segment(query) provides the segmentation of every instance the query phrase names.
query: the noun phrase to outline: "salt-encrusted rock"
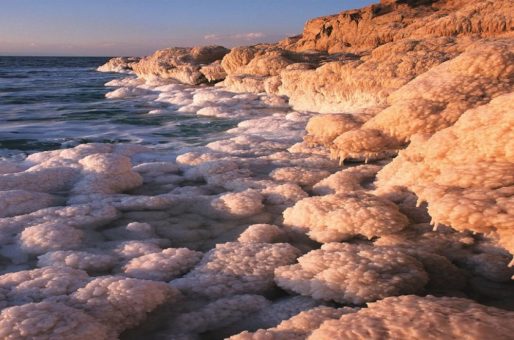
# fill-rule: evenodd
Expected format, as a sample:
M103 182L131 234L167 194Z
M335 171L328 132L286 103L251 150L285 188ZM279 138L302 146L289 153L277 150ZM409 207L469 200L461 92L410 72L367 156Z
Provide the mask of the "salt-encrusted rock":
M313 192L319 195L336 194L340 194L354 191L363 190L363 183L374 179L375 175L382 167L378 165L360 165L358 166L350 167L335 173L317 183L313 187Z
M319 144L327 146L330 146L334 139L345 132L356 129L361 126L363 122L358 115L346 114L324 114L322 115L316 115L309 119L306 128L307 134L303 139L309 144Z
M357 129L342 134L334 140L330 148L331 152L331 157L334 159L338 159L340 163L343 163L345 159L349 158L355 160L359 160L367 162L370 160L374 160L387 158L395 156L397 152L401 147L402 143L378 130L374 129Z
M23 190L10 190L6 191L0 191L0 217L6 217L27 214L38 210L49 207L59 202L59 200L54 196L48 194Z
M81 340L107 340L112 338L107 325L104 325L80 310L72 308L60 303L43 301L39 303L30 303L3 309L0 315L0 338L12 340L33 339L58 339Z
M150 79L153 77L164 79L174 80L185 84L196 85L207 81L206 77L200 70L202 66L219 60L230 51L225 48L220 46L202 46L204 47L184 48L170 48L157 51L150 56L144 58L132 67L134 71L140 78Z
M287 320L283 321L276 327L268 329L260 329L254 332L245 331L229 338L232 340L260 340L264 339L281 340L301 340L305 339L315 330L327 320L337 319L343 315L357 312L359 308L352 308L346 307L338 309L329 307L322 306L301 312Z
M142 184L142 179L140 175L132 170L132 165L130 159L125 156L117 154L93 154L84 158L79 161L83 168L83 178L73 187L73 192L78 194L101 193L107 194L121 192L138 187Z
M226 71L225 70L221 64L221 63L220 59L208 65L200 67L200 71L210 83L215 82L222 81L227 75Z
M293 262L300 253L298 249L286 243L271 244L265 243L247 243L231 242L222 244L217 244L215 249L210 250L196 267L182 278L170 281L173 286L188 294L196 294L212 298L244 293L264 293L273 288L273 272L275 268Z
M84 311L101 323L108 326L116 335L126 329L137 325L146 318L146 314L162 304L177 298L180 292L165 283L159 282L112 276L96 278L72 294L67 302L67 304Z
M390 93L431 68L456 56L474 41L481 38L500 37L512 32L513 6L510 1L463 2L456 0L449 1L436 1L428 5L410 6L403 3L373 5L360 10L350 10L337 15L317 18L307 22L302 36L280 42L280 47L300 52L309 50L326 51L333 54L340 53L353 54L355 62L329 62L314 70L285 70L280 73L281 81L279 93L289 96L291 105L300 110L309 110L328 113L353 112L379 105L386 105L386 98Z
M85 236L83 231L73 227L63 224L47 222L41 224L37 224L26 228L21 232L19 241L21 249L30 254L42 254L54 250L74 249L78 247L82 242Z
M360 235L370 238L399 231L406 227L409 221L404 215L400 213L397 206L390 201L361 191L356 191L348 193L305 198L283 212L285 226L307 233L313 240L324 243L328 242L341 241Z
M477 243L471 232L458 232L448 227L440 226L435 230L427 223L421 224L411 225L407 228L397 233L388 235L383 235L373 243L378 246L409 248L427 251L447 257L451 262L462 263L467 256L474 252L478 254L483 252L483 250L471 251Z
M370 301L374 301L389 296L415 293L421 291L428 281L428 276L422 264L406 252L399 249L376 247L365 245L355 245L344 243L330 243L324 245L318 250L314 250L299 258L297 264L280 267L275 270L275 281L280 287L321 300L331 300L341 303L361 304Z
M234 193L226 193L210 202L210 206L214 214L222 216L226 218L238 218L251 216L259 213L263 210L262 199L262 195L256 190L249 189L245 191Z
M0 276L0 294L4 298L0 303L0 307L4 307L12 305L19 305L31 302L39 302L47 298L52 297L70 294L86 284L89 278L85 271L62 267L44 267L44 268L20 271L6 274Z
M116 57L111 59L106 63L98 67L96 71L103 72L109 72L126 73L132 70L133 65L140 61L141 58L135 57Z
M250 75L228 75L223 82L216 84L233 92L240 93L263 93L266 91L265 87L265 83L268 78L262 76Z
M322 301L315 300L309 297L301 296L292 296L277 300L267 306L265 306L258 311L224 329L224 333L234 334L241 331L275 327L285 320L289 319L294 316L303 311L307 311L320 305Z
M514 44L511 39L498 39L491 42L480 42L470 47L461 55L428 71L410 82L389 96L388 100L391 105L369 120L362 126L362 130L347 132L336 139L332 148L343 160L346 154L354 156L360 153L364 156L368 154L373 155L380 152L393 150L416 134L431 134L454 124L465 111L471 108L488 103L491 99L501 94L510 92L514 87L514 67L511 62L514 57Z
M86 205L72 205L64 207L55 207L43 209L37 211L29 214L12 217L0 218L0 244L6 245L16 243L20 245L27 251L36 254L42 254L50 250L63 249L68 249L79 245L85 234L84 230L96 228L109 222L115 219L119 216L117 210L111 206L107 205L98 206L100 205L84 204ZM60 233L61 230L68 237L64 238Z
M68 190L78 178L80 172L78 168L64 167L44 167L42 166L37 168L33 167L23 171L4 174L0 174L0 190L22 190L48 193Z
M328 62L313 70L284 69L280 74L281 82L279 89L279 94L288 96L290 105L297 110L304 110L325 113L339 113L343 112L362 113L384 106L388 95L420 74L441 63L456 56L467 46L467 42L461 42L453 38L436 38L432 39L406 39L384 45L374 50L368 55L361 58L357 56L349 60ZM382 76L376 78L377 73Z
M133 241L126 241L111 243L107 244L108 249L112 249L112 252L121 258L121 259L128 260L150 254L154 253L158 253L162 251L161 247L157 244L155 242L151 242L151 240L139 241ZM111 248L114 244L115 248Z
M286 237L285 232L276 225L266 224L255 224L250 226L242 233L241 233L238 239L238 242L247 243L274 243L282 241L285 241Z
M67 251L52 251L39 256L38 257L38 266L41 267L51 266L60 267L68 267L83 270L89 272L105 272L110 270L115 267L118 261L114 256L105 253L97 252L79 251L69 250Z
M280 43L282 47L298 51L318 50L331 53L364 51L375 48L381 45L400 40L406 37L425 38L433 37L467 35L472 34L483 37L508 31L512 28L512 3L508 1L463 2L458 0L442 1L419 0L415 1L392 1L384 1L359 9L345 11L335 15L317 18L308 21L301 36L294 39L285 40Z
M206 305L195 311L179 315L170 322L168 327L176 334L187 333L202 333L210 330L222 328L247 317L251 314L264 308L270 305L270 302L262 296L245 294L247 295L236 295L219 299Z
M439 339L443 338L454 339L458 338L475 339L493 338L498 339L510 339L514 330L514 326L511 321L514 316L513 312L497 308L484 306L467 299L445 297L437 298L432 296L422 297L409 295L411 296L392 297L368 304L368 308L364 308L355 313L345 314L337 320L330 320L325 322L310 335L309 339Z
M163 281L168 281L177 277L191 269L195 264L201 260L203 254L200 252L190 250L186 248L169 248L157 253L153 253L135 258L129 261L123 268L123 273L130 277L141 279Z
M322 170L316 169L307 169L299 167L282 167L276 169L271 172L269 176L273 179L277 181L295 183L302 186L311 186L324 178L329 176L330 172Z
M479 232L496 234L506 249L513 253L514 247L512 232L514 217L512 213L512 199L514 180L514 160L512 152L514 136L513 94L496 97L490 104L468 111L451 127L440 131L429 138L421 136L416 137L408 148L378 174L378 187L403 186L416 193L421 201L428 201L428 210L435 223L443 223L459 230L471 230Z

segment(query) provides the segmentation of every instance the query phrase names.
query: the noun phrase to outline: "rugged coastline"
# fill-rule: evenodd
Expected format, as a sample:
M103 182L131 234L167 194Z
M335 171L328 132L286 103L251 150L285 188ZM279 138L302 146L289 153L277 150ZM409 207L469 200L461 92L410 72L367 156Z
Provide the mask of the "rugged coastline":
M153 338L158 339L288 339L509 338L513 330L514 293L512 259L514 251L514 6L511 1L387 0L371 6L309 21L301 35L274 43L229 49L219 46L163 49L145 58L113 58L98 71L128 73L128 77L108 84L116 88L107 96L114 99L148 90L178 110L221 119L239 117L241 123L209 144L167 155L138 145L83 144L73 148L32 154L22 161L0 161L0 251L4 274L0 276L0 338L17 339L33 336L73 339Z

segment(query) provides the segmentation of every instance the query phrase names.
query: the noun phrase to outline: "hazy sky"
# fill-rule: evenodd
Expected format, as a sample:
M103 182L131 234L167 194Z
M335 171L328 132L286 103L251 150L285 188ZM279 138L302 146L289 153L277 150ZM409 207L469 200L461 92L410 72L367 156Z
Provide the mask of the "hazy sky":
M301 32L304 23L307 19L322 15L333 14L345 9L362 7L379 0L222 0L21 0L0 0L0 55L146 55L159 48L174 46L187 46L213 44L220 44L228 47L251 44L259 42L272 42Z

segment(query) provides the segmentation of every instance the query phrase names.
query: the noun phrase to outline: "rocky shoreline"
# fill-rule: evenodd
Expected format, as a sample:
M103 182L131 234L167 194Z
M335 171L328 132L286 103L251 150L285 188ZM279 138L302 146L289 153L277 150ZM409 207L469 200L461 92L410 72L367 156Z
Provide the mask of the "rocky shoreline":
M145 58L114 58L97 70L134 74L138 77L112 81L117 88L106 96L116 98L142 90L158 92L157 100L177 106L177 110L222 118L241 117L242 121L217 141L170 156L136 145L85 144L70 149L36 153L21 162L0 162L0 203L4 207L0 221L3 273L0 277L0 337L4 338L123 339L406 339L509 339L513 333L514 293L512 259L514 244L514 5L511 1L415 0L386 0L374 5L308 21L302 34L276 43L228 49L220 46L163 49Z

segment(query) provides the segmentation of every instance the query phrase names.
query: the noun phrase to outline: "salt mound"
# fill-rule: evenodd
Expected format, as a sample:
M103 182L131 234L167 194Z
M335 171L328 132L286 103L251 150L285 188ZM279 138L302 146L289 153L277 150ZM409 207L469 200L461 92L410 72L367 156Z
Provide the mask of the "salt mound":
M419 201L428 201L428 210L435 224L443 223L459 230L471 230L487 234L492 233L499 237L504 247L513 253L514 249L513 229L514 223L512 200L514 184L514 143L514 116L510 113L514 111L514 94L497 97L488 104L465 112L453 126L438 132L431 137L418 135L406 149L391 163L379 172L377 184L383 190L393 186L406 187L418 195Z
M406 252L399 249L395 249L343 243L329 243L324 245L318 250L314 250L299 258L297 264L280 267L275 270L275 281L282 288L318 299L325 300L331 300L341 303L361 304L394 295L400 295L420 292L429 280L422 264Z
M264 293L273 288L273 270L282 265L292 263L300 253L296 248L286 243L271 244L265 243L246 243L233 242L222 244L217 244L215 249L208 252L197 266L182 278L174 280L171 284L183 292L212 298L243 293Z
M268 329L260 329L252 333L247 331L246 331L228 338L232 340L259 340L263 339L286 340L299 340L306 339L311 333L322 325L325 321L339 318L343 315L350 313L354 313L359 309L346 307L338 309L323 306L304 311L288 319L283 321L276 327Z
M312 333L309 339L427 339L455 338L478 339L490 338L499 339L509 339L514 329L511 321L514 316L514 312L484 306L467 299L443 297L439 298L431 296L421 297L409 295L411 296L392 297L373 303L368 304L368 308L364 308L354 313L342 315L338 320L330 320L324 323Z
M344 194L330 195L302 199L292 207L285 210L283 214L285 225L294 229L305 232L314 240L322 243L346 240L359 235L369 238L395 232L407 227L408 219L398 211L398 207L393 203L385 199L360 191L355 191Z
M140 61L140 58L136 57L117 57L111 59L105 64L98 67L96 71L103 72L108 72L127 73L131 71L134 64Z
M473 45L458 57L433 68L413 80L390 95L388 99L391 105L364 124L361 129L344 133L335 139L332 149L333 154L342 159L347 157L358 158L387 158L387 153L399 148L402 143L409 141L414 134L432 134L455 123L466 110L488 103L494 97L512 91L514 68L511 61L514 57L514 45L510 39L498 39L491 41L482 41Z
M209 64L220 59L230 51L221 46L202 46L204 47L184 48L170 48L157 51L152 55L141 59L137 64L132 65L134 72L140 77L146 79L157 77L164 79L174 80L186 84L195 85L207 81L206 77L201 72L202 65Z
M60 303L50 302L33 303L7 308L1 311L0 316L0 337L4 339L59 339L82 340L94 339L97 340L107 340L112 338L108 328L98 321L81 311L64 305Z

